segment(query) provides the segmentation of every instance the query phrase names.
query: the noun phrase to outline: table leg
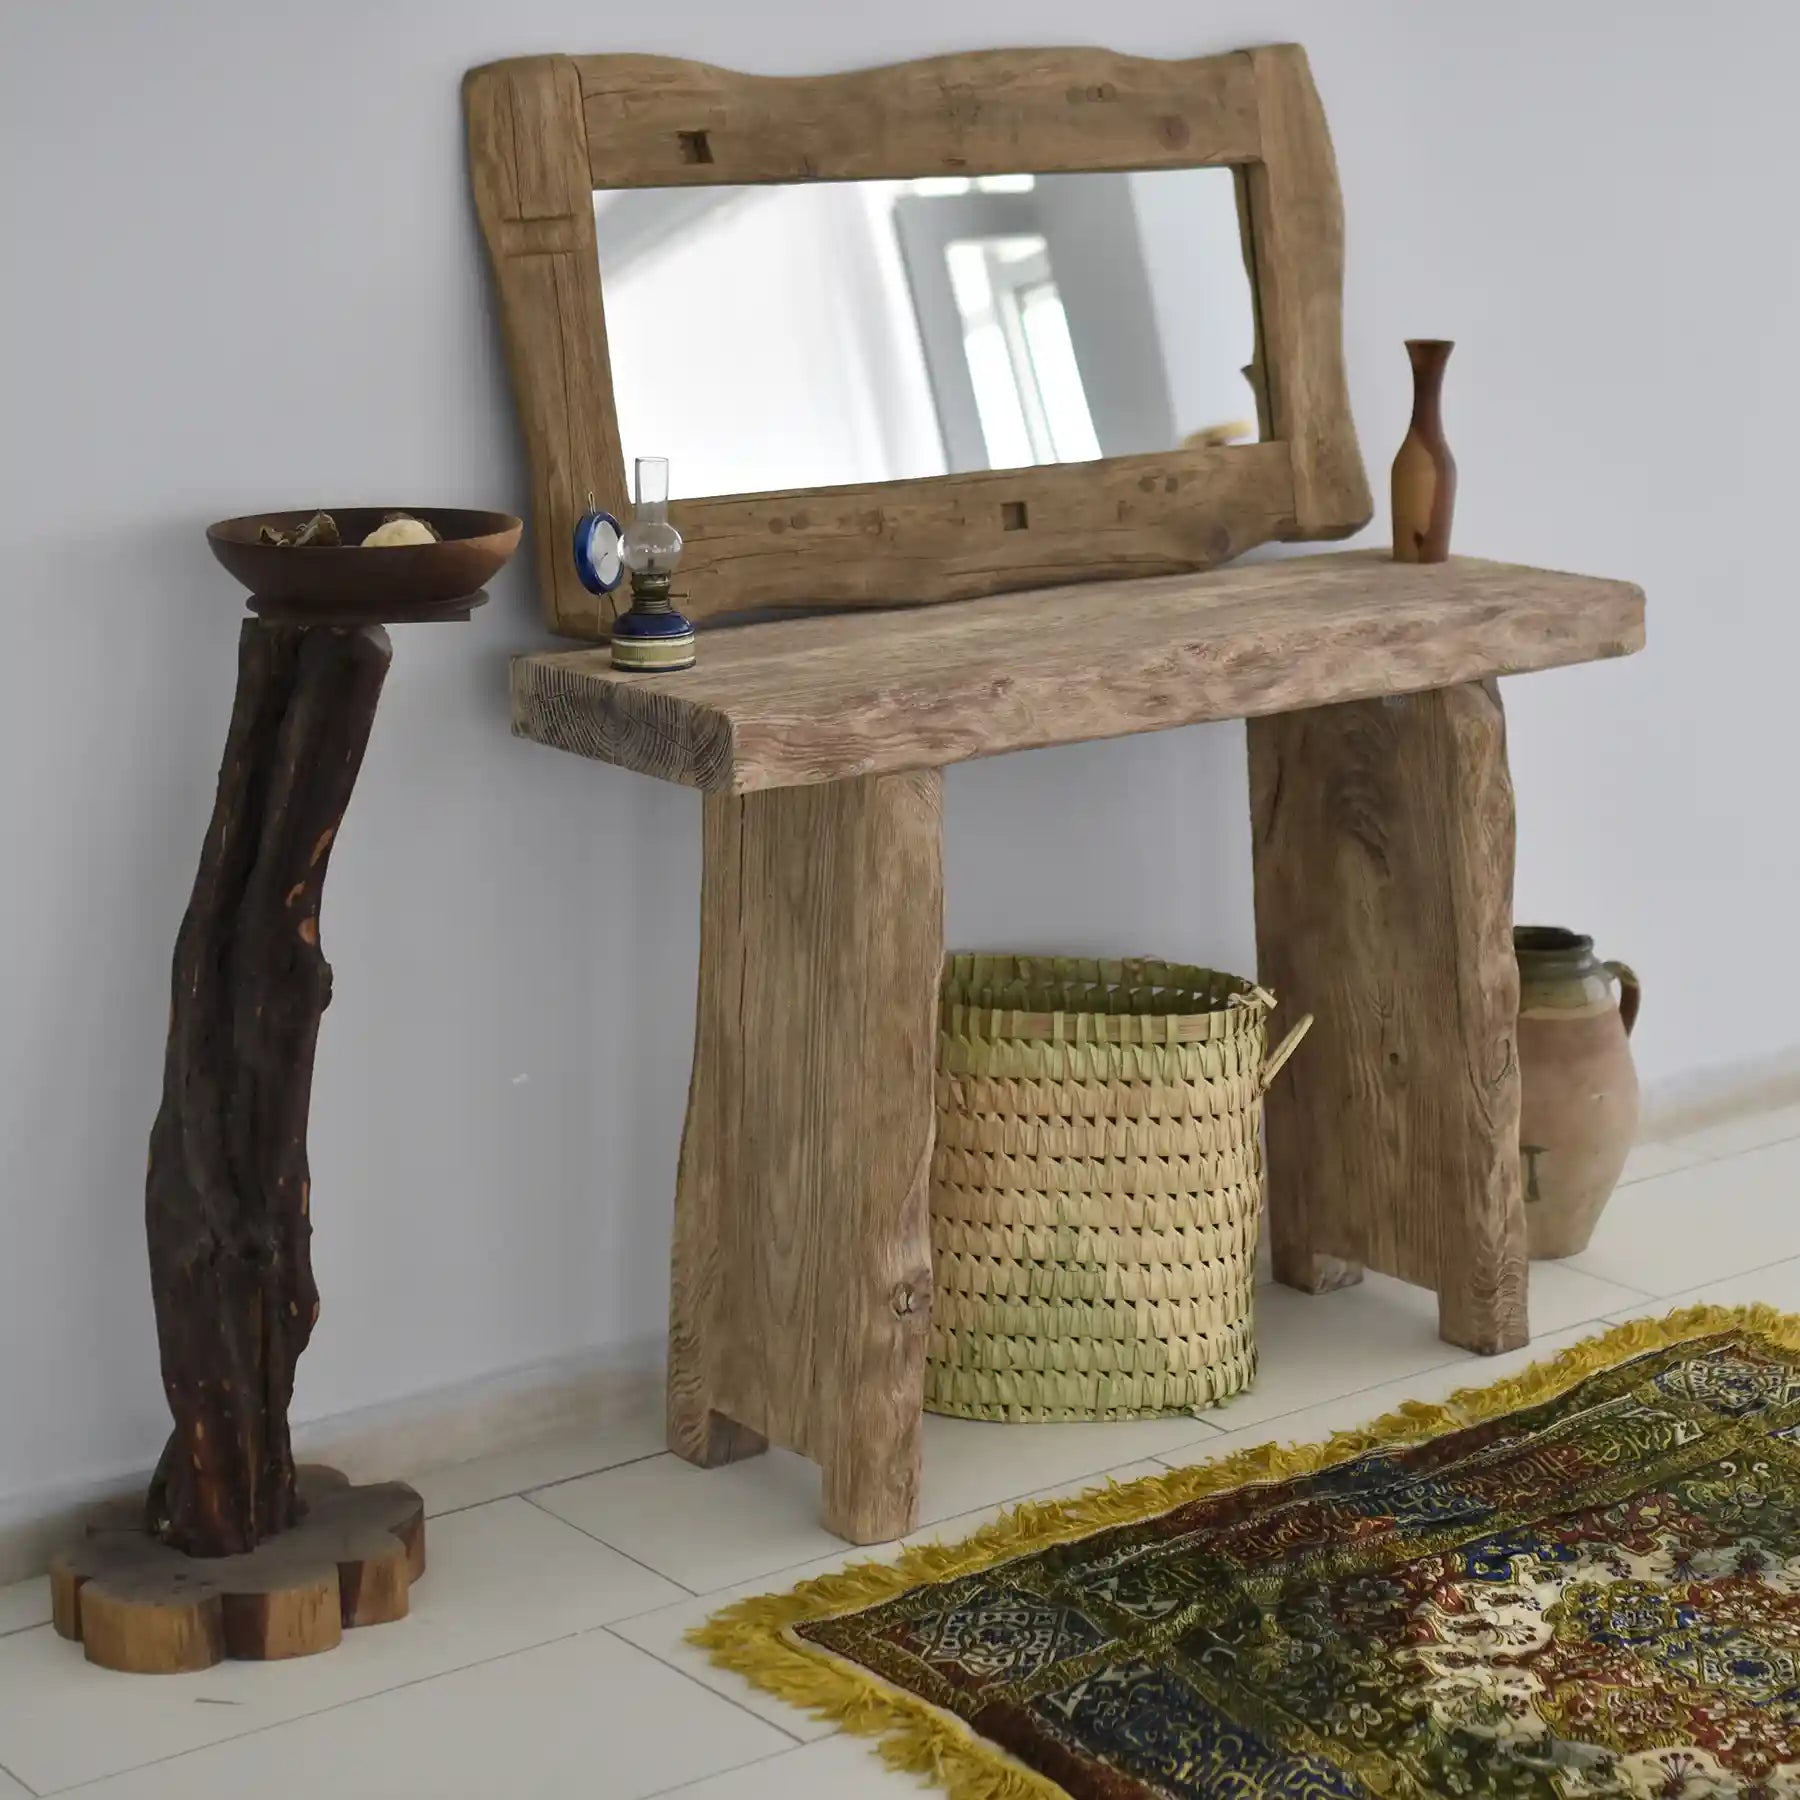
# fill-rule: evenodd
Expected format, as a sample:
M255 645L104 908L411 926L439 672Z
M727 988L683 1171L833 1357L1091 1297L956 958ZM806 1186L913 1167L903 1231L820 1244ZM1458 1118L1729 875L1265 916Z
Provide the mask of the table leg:
M675 1453L705 1466L753 1454L772 1442L797 1450L822 1466L826 1524L855 1543L901 1536L916 1520L925 1343L931 1292L928 1208L937 994L943 952L941 774L927 770L705 800L701 947L695 1054L679 1171L672 1259L668 1443Z
M1259 973L1290 1012L1315 1011L1318 1022L1288 1079L1274 1085L1267 1102L1270 1226L1277 1279L1313 1292L1359 1278L1362 1264L1437 1290L1441 1336L1476 1351L1495 1353L1527 1342L1525 1231L1518 1156L1517 979L1511 941L1514 812L1499 691L1491 682L1252 720L1249 747Z

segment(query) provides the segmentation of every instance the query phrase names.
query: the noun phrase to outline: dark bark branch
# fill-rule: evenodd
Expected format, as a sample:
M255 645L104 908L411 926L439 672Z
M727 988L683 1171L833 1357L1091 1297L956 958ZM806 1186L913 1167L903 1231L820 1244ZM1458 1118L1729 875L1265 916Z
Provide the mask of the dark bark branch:
M202 1556L243 1552L295 1522L297 1505L287 1419L296 1362L308 1339L319 1304L311 1270L306 1133L318 1023L330 996L330 970L318 946L318 910L331 847L353 790L392 650L381 627L304 629L246 621L240 640L238 688L215 803L189 907L177 939L163 1101L152 1135L145 1216L164 1383L175 1424L149 1493L150 1527L171 1544Z

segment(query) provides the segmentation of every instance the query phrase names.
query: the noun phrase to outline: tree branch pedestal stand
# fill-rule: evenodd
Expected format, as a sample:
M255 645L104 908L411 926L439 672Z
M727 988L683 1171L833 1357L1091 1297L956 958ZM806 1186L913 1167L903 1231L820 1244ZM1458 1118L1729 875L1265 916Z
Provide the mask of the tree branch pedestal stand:
M401 1483L355 1487L331 1469L295 1468L287 1419L296 1368L320 1309L310 1264L310 1190L306 1138L317 1030L332 989L317 922L328 861L357 777L392 654L386 622L468 617L483 580L517 544L516 519L499 554L470 558L471 536L445 526L506 516L416 512L444 531L446 542L406 549L300 548L220 540L219 533L266 522L234 520L212 530L215 551L254 592L240 635L237 687L213 813L175 950L163 1097L150 1139L145 1221L163 1378L174 1426L143 1504L101 1515L51 1569L55 1627L104 1667L141 1672L195 1671L223 1658L280 1659L334 1648L344 1628L404 1618L411 1584L426 1567L421 1498ZM395 557L450 566L409 594L392 591ZM360 537L358 508L333 515Z

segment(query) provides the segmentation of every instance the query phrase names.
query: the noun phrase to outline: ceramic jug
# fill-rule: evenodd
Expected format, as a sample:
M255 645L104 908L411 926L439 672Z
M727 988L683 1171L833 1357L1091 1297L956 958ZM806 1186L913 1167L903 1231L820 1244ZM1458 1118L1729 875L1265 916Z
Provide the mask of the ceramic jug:
M1638 1082L1628 1040L1638 1012L1641 986L1627 965L1596 959L1591 938L1556 927L1524 926L1513 931L1521 985L1518 1050L1522 1081L1521 1156L1529 1250L1533 1258L1561 1258L1583 1251L1616 1184L1636 1134L1639 1104Z

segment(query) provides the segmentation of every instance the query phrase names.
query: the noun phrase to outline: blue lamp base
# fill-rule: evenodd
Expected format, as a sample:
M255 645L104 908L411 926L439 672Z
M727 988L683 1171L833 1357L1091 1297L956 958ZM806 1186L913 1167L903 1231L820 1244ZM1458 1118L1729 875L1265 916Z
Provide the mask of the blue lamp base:
M639 672L671 672L691 668L696 662L696 639L693 625L681 614L672 610L648 611L634 608L619 616L613 624L611 642L611 666L616 669Z

